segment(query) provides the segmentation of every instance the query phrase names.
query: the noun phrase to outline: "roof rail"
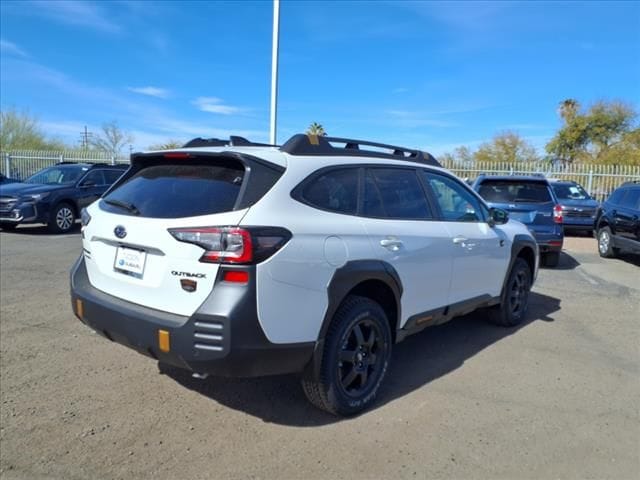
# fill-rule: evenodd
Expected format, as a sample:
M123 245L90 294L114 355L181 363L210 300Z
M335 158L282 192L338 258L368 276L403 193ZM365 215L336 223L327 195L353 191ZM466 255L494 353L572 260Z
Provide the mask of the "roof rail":
M383 158L408 161L440 167L440 163L429 153L403 147L367 141L307 134L296 134L280 147L281 151L294 155L307 156L325 156L332 155L355 156ZM377 149L388 150L388 152L365 148L373 146ZM344 147L334 146L333 143L344 144Z
M228 140L224 140L215 138L204 139L199 137L195 138L184 144L182 148L199 147L234 146L277 146L264 143L253 142L241 136L232 136Z

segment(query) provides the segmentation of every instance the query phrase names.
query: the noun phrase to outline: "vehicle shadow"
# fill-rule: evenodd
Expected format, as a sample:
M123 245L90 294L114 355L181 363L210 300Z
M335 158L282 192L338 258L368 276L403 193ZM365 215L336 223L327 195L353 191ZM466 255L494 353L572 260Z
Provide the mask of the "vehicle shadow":
M496 327L484 321L484 313L478 312L464 316L442 325L430 328L410 337L395 346L390 368L375 405L369 410L364 415L437 379L463 366L466 361L484 349L537 321L552 322L554 313L560 310L560 299L532 292L527 319L517 327L511 328ZM205 380L194 379L187 371L163 365L162 372L183 386L227 407L244 412L270 423L302 427L312 427L330 424L343 420L314 408L304 397L297 374L251 379L209 378Z
M640 267L640 254L626 253L619 253L616 258L627 263Z
M560 257L558 265L555 267L541 267L550 270L572 270L579 266L580 262L575 258L565 251L560 252Z
M0 231L7 234L14 235L57 235L51 232L45 224L28 224L26 225L19 225L18 227L11 229L4 229L0 227ZM77 222L69 231L65 233L66 235L73 234L80 234L81 224Z

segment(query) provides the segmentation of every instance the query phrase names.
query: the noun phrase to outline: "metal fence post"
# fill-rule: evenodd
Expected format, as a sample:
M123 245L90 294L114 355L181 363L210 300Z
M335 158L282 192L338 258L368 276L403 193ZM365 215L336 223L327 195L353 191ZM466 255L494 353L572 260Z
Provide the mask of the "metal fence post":
M64 161L64 154L60 154L59 157L59 163L63 163Z
M587 191L591 196L592 193L592 189L593 175L593 171L594 170L590 169L588 174Z
M7 177L11 177L11 157L10 153L7 152L5 155L5 173Z

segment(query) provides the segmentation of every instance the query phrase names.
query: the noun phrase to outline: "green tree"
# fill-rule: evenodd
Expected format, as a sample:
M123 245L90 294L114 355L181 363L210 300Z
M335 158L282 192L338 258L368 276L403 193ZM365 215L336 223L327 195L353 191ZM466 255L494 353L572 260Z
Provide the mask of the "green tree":
M184 145L185 142L181 142L177 140L169 140L164 143L154 144L153 144L148 147L149 150L170 150L180 148Z
M506 131L495 135L491 142L483 143L473 155L473 159L477 161L488 162L492 162L513 163L523 161L528 162L539 161L540 157L538 156L534 147L516 133L511 131Z
M463 164L468 163L473 161L473 152L466 146L461 146L454 149L453 153L445 153L439 157L443 164Z
M66 147L63 142L53 139L48 139L40 127L37 118L33 117L27 112L18 112L15 108L11 108L0 112L0 149L4 151L17 150L64 150Z
M639 164L640 146L636 140L638 127L634 123L638 115L633 107L626 103L619 101L598 101L585 111L581 110L577 101L569 99L560 103L559 113L563 121L563 125L546 146L546 151L552 156L564 162L573 163Z
M308 129L306 133L309 134L321 136L325 136L327 135L322 125L316 122L312 122Z
M125 147L133 142L133 136L130 134L121 130L116 121L116 120L102 124L102 132L90 140L90 145L94 148L100 151L106 152L112 155L116 156L120 155L122 151Z

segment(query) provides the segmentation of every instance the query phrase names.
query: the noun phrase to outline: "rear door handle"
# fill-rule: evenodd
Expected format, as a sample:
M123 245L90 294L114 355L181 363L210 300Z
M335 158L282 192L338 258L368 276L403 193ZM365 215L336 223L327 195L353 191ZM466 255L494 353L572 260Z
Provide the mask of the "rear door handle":
M389 237L384 239L380 240L380 245L383 247L388 249L392 251L398 251L402 245L403 243L402 241L394 237Z

